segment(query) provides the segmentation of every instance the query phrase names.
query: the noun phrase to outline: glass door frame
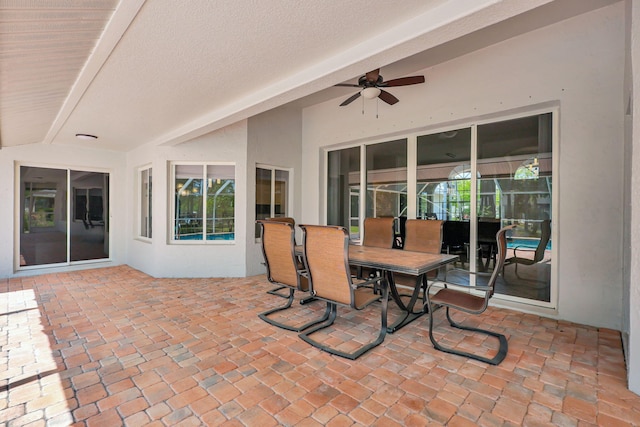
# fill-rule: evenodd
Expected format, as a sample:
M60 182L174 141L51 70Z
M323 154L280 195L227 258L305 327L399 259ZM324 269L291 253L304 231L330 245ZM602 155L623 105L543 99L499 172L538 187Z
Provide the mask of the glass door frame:
M13 254L14 272L56 267L111 262L113 258L111 248L113 247L110 230L112 198L111 184L108 185L107 214L104 220L105 237L109 251L108 257L85 260L71 261L71 240L72 236L71 229L74 218L72 201L73 193L71 171L107 174L109 183L112 183L112 171L108 169L87 167L75 167L16 161L14 166L14 237ZM66 261L47 264L21 265L20 257L21 231L21 218L22 194L21 167L52 169L64 171L66 175L66 184L65 188L66 198L64 209L66 216Z
M478 145L477 130L480 125L545 114L550 113L552 122L552 205L551 222L552 226L551 239L554 243L551 248L551 254L550 301L543 301L496 293L493 297L497 300L553 310L557 308L558 296L558 271L559 259L557 223L559 215L559 188L558 184L559 166L559 105L553 105L523 110L513 113L506 112L489 115L479 120L473 120L440 127L431 127L408 131L405 135L401 133L378 138L373 138L363 142L323 148L324 162L324 189L325 199L321 217L326 221L327 196L328 152L360 146L360 194L366 194L366 146L405 138L407 142L407 219L415 219L417 214L417 203L416 199L417 187L416 173L417 169L417 137L421 135L445 132L467 127L471 129L471 195L470 212L472 221L470 221L470 253L475 253L478 247L477 239L478 235L477 225L478 161L477 149ZM359 206L361 214L366 212L366 197L360 197ZM364 215L360 215L359 226L361 230L364 222ZM470 271L477 272L477 263L472 263ZM475 284L475 276L471 275L471 284Z
M551 268L549 288L550 295L549 302L496 293L493 298L499 300L550 309L557 309L559 286L558 274L559 258L558 230L556 226L559 216L559 187L558 183L559 169L559 128L560 124L559 115L559 106L555 106L528 110L519 113L499 115L477 121L472 124L471 155L471 198L474 202L471 205L472 218L477 218L478 167L477 150L478 146L477 131L479 126L504 121L546 114L551 114L551 151L552 155L551 200L552 211L551 216L551 239L553 243L551 247ZM477 221L471 221L471 250L477 250Z

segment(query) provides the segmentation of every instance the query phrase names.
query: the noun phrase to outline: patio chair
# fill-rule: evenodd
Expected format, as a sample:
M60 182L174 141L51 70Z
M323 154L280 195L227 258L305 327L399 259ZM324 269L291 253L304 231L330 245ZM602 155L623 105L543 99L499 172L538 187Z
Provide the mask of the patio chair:
M438 220L428 220L412 219L406 221L406 226L405 240L403 250L416 252L433 253L437 254L441 252L443 236L443 225L444 221ZM413 287L417 277L399 273L392 273L390 277L394 280L394 283ZM422 278L418 277L419 280L423 280L423 285L426 289L426 277ZM435 279L437 272L433 272L428 276Z
M329 353L350 359L355 359L384 341L387 329L387 318L388 288L386 280L379 276L363 281L354 281L351 275L348 261L349 251L349 233L344 227L334 226L324 226L302 225L304 240L304 259L309 279L310 291L313 297L325 301L327 305L325 315L319 320L323 322L300 334L300 338L311 345ZM311 335L332 325L337 317L337 305L345 306L360 310L381 299L381 324L379 333L376 339L361 346L353 352L346 352L319 342L313 339ZM382 297L374 293L369 284L378 283L382 293Z
M290 217L273 217L269 218L266 218L265 221L271 221L288 223L295 226L295 219ZM286 286L279 286L266 292L269 294L277 296L284 298L288 298L287 294L280 293L281 290L286 289Z
M478 253L479 267L484 271L490 268L492 261L494 266L497 252L495 237L501 226L500 220L486 218L477 221L477 231Z
M295 219L291 217L273 217L265 219L267 221L271 221L288 223L295 226Z
M436 282L432 282L427 288L426 295L429 314L429 337L434 347L438 350L471 358L495 365L503 361L508 351L508 343L506 337L499 333L484 329L467 326L454 322L450 313L451 309L458 310L473 314L481 314L486 310L489 300L493 295L495 283L505 261L506 243L506 232L516 227L512 225L501 228L496 235L496 239L498 251L496 258L496 265L486 285L481 286L459 285L443 282L443 288L430 295L431 289ZM452 327L484 334L495 337L499 340L499 346L496 356L490 358L444 346L436 341L433 334L434 322L433 318L435 309L439 307L445 307L447 320ZM459 271L467 274L488 275L488 273L477 273L460 270Z
M377 247L389 249L393 248L395 240L395 232L394 228L395 224L395 217L369 217L364 219L364 237L362 243L363 246ZM370 278L376 275L380 275L378 271L373 269L363 269L362 267L358 267L351 271L360 279Z
M513 250L514 256L506 259L503 268L508 265L515 264L515 273L518 278L518 264L528 265L532 265L536 264L544 259L546 248L551 236L551 221L547 219L541 222L541 236L537 247L534 249L528 247L516 246ZM529 253L533 252L533 257L518 256L518 251L522 254L527 252Z
M392 248L394 243L395 233L394 229L395 219L394 217L380 217L376 218L370 217L364 219L364 233L363 246L368 246L384 248Z
M267 269L267 278L272 283L280 285L284 288L288 288L289 292L287 301L284 306L277 307L259 314L260 318L270 324L288 330L299 332L320 321L317 320L312 321L300 326L290 325L271 319L268 315L290 308L294 300L295 291L309 292L308 280L305 276L304 266L300 262L295 255L295 235L294 226L289 222L285 222L265 220L257 220L261 227L262 243L262 249Z
M460 255L460 261L463 267L470 257L469 251L470 235L470 225L469 221L451 221L449 220L444 222L443 229L443 238L442 251L448 254Z
M404 324L414 320L419 316L424 314L424 307L419 305L420 311L414 311L414 307L422 292L422 300L426 301L425 293L429 279L435 279L438 274L437 270L418 276L400 273L388 272L389 287L393 298L400 307L403 313L398 320L393 323L389 328L392 333ZM406 221L406 225L405 243L403 249L409 251L440 254L441 250L443 235L443 225L444 221L438 220L428 220L412 219ZM398 290L397 285L408 287L414 290L411 294L403 293ZM407 304L400 297L410 298Z
M406 228L407 216L401 216L397 218L398 229L399 232L394 234L393 248L398 249L403 249L404 241L406 233Z

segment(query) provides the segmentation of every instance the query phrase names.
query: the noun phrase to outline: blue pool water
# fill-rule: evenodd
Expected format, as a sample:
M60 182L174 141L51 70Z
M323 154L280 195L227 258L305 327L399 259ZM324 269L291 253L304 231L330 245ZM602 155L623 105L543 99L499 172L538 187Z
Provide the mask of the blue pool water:
M536 249L539 243L539 239L530 239L516 238L514 239L509 239L507 243L507 247L511 249L517 247L532 249ZM546 247L546 250L551 250L551 241L549 241Z
M227 241L235 239L235 233L231 232L232 233L225 233L211 234L207 235L207 240L223 240ZM177 240L202 240L201 234L191 234L187 235L182 235L177 238Z

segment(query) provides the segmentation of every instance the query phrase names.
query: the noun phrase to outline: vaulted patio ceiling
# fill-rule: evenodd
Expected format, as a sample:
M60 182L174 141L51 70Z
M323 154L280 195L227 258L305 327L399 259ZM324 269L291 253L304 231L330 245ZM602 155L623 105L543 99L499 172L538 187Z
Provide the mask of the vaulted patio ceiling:
M47 2L10 0L0 2L0 148L39 143L95 147L126 152L144 144L177 144L284 104L299 108L350 94L333 84L353 81L369 70L382 67L385 80L400 77L511 37L615 2L617 0L407 0L400 2L373 0L325 0L321 2L192 0L187 2L175 0L52 0ZM99 140L88 142L75 139L77 132L97 135Z

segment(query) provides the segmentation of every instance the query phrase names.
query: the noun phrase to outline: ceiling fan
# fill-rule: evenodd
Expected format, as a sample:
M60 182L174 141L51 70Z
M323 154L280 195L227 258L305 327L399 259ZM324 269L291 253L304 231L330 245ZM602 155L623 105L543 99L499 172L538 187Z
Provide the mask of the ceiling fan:
M367 73L358 79L358 84L338 84L334 86L343 87L359 87L363 89L345 100L339 106L346 106L362 95L364 98L373 99L377 97L388 104L393 105L399 101L396 97L382 88L402 86L418 84L426 82L424 76L415 76L393 79L385 82L379 72L381 70L377 69Z

